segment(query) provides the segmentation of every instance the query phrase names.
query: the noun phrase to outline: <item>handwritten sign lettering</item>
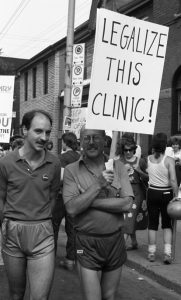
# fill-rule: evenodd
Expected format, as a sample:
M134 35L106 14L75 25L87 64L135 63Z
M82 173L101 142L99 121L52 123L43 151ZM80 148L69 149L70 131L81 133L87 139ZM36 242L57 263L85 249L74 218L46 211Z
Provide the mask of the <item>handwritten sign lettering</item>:
M104 129L118 131L153 134L154 130L162 76L168 36L168 28L160 25L130 17L104 9L99 9L97 15L96 36L95 41L93 62L88 104L88 113L86 123L86 128L99 129Z

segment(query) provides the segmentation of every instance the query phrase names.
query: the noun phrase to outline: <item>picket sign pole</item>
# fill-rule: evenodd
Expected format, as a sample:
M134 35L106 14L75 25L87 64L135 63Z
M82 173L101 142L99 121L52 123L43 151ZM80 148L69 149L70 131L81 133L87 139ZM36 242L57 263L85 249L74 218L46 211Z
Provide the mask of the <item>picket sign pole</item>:
M113 131L112 137L112 141L111 146L109 159L113 159L115 156L116 149L118 137L119 137L119 131Z

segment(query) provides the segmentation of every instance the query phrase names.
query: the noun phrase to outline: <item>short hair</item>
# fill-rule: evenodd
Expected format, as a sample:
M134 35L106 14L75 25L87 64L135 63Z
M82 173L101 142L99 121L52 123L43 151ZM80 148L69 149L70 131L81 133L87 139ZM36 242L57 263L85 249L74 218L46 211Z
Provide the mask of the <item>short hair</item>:
M63 134L62 137L63 142L74 151L76 151L78 149L78 145L77 138L75 134L76 133L71 132L67 132Z
M175 138L171 139L171 145L179 145L180 148L181 146L181 142L178 138L174 137Z
M162 154L164 153L167 145L167 135L164 133L157 133L157 134L153 136L152 141L152 148L154 151L155 158L157 158Z
M22 138L19 138L15 139L12 143L11 148L12 146L12 150L15 150L17 147L18 149L22 147L24 143L24 139Z
M26 113L24 115L22 119L22 125L21 123L22 128L24 125L28 131L29 130L31 126L31 123L33 119L36 115L41 114L45 116L49 119L51 125L52 127L52 118L48 112L44 110L40 109L36 109L29 111Z
M135 155L137 146L135 141L133 137L133 135L129 134L128 135L127 133L122 135L121 139L118 140L117 145L116 151L116 155L122 155L124 154L124 150L125 146L128 146L134 149L134 150L133 154L134 153Z

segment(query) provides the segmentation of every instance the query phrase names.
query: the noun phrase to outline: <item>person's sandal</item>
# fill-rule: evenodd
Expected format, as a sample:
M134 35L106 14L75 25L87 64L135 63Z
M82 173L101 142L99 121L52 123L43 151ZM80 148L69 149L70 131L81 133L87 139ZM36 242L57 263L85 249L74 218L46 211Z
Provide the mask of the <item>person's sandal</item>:
M171 255L168 254L164 254L164 261L163 259L164 264L168 264L167 265L172 263L172 259Z

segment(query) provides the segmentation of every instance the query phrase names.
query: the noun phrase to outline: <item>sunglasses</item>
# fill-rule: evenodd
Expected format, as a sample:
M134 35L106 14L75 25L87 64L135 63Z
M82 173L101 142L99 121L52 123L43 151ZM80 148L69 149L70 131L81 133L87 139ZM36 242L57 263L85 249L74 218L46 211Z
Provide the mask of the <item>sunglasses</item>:
M91 141L97 143L99 143L101 141L102 137L103 136L97 135L85 135L83 139L84 143L88 143L87 144L91 142Z
M128 149L124 149L124 152L131 152L135 150L135 148L130 148Z

